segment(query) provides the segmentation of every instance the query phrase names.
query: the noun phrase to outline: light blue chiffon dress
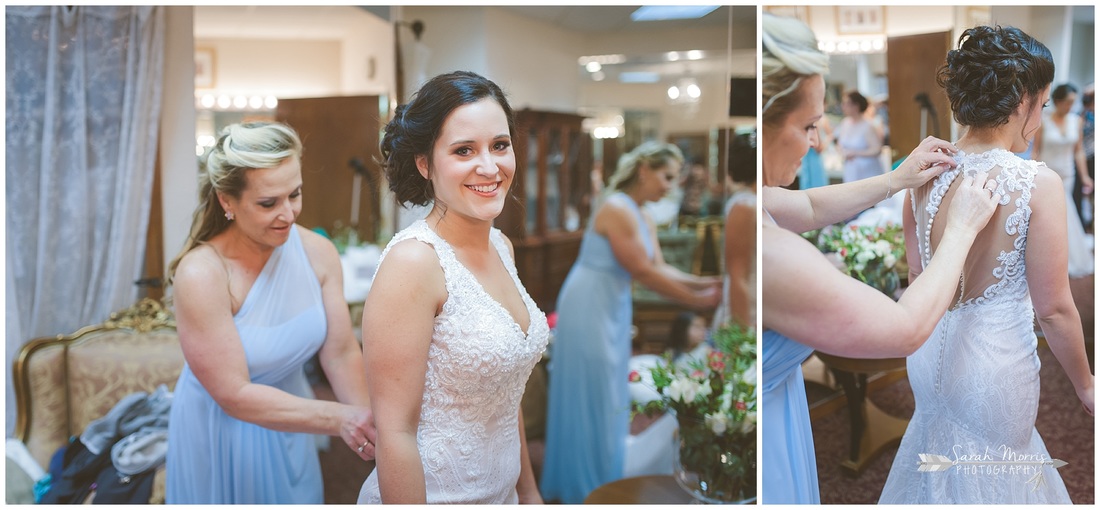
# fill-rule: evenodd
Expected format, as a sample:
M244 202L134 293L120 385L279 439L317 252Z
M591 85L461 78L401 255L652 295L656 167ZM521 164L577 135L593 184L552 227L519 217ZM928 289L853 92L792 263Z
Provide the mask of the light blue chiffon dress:
M594 488L622 477L630 415L629 368L632 316L631 275L617 262L607 238L597 233L590 224L583 237L579 255L564 283L557 302L558 321L550 353L548 409L545 457L540 487L543 500L559 500L565 504L580 504ZM628 205L634 211L648 258L654 256L655 243L636 203L625 194L617 193L606 199Z
M190 370L186 364L175 387L169 425L166 502L171 504L323 504L323 487L315 435L275 431L228 416ZM328 330L319 282L309 262L297 226L290 230L288 241L274 250L234 318L245 354L251 382L272 386L291 394L307 398L314 397L305 375L304 366L323 344Z
M806 393L801 364L813 353L813 349L770 330L765 330L762 339L762 383L760 395L763 415L762 442L762 504L820 504L815 454Z
M824 166L824 160L821 154L815 149L810 149L803 158L799 173L799 189L805 190L830 184Z

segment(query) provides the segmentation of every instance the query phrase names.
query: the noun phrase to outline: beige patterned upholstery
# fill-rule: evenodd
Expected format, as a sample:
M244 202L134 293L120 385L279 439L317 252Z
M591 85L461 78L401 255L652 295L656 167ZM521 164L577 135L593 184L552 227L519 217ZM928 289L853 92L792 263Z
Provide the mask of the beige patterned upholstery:
M47 466L51 455L72 436L80 434L87 424L105 415L122 397L138 391L151 392L162 383L173 389L184 363L172 315L159 302L146 298L131 308L113 314L105 323L84 328L70 335L36 339L23 346L14 364L13 376L17 401L16 437L23 441L32 455L43 467ZM163 467L157 474L153 497L153 502L163 502Z

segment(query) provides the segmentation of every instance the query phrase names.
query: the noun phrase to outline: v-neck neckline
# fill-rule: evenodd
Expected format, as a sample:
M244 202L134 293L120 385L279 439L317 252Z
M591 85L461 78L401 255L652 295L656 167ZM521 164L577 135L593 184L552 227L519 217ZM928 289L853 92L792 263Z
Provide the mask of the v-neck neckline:
M492 239L492 232L490 232L490 243L498 259L511 280L516 291L528 315L528 325L526 330L522 327L511 312L505 306L486 290L485 286L470 269L458 259L456 251L440 234L436 232L427 224L426 220L421 220L424 224L424 228L431 232L433 236L441 240L453 257L456 264L474 281L479 292L495 305L498 311L502 312L504 316L508 317L510 323L523 335L525 339L529 338L533 324L533 314L519 283L518 276L509 271L500 250Z

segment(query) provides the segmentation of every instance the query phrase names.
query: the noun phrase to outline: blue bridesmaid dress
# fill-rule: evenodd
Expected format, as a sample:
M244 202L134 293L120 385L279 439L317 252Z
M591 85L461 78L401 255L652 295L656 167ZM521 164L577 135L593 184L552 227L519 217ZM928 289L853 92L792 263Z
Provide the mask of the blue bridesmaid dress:
M813 349L770 330L765 330L762 339L762 383L760 394L763 417L760 423L765 425L762 429L762 504L820 504L820 500L813 439L801 364L813 353Z
M622 477L631 410L628 363L632 353L631 338L632 314L631 275L617 261L607 238L595 232L590 224L583 237L579 255L564 283L557 302L558 322L550 352L547 426L544 463L540 487L543 500L559 500L565 504L581 504L593 489ZM641 232L647 256L653 258L655 243L636 203L622 192L609 196L607 200L625 204L633 210Z
M167 455L166 503L174 504L323 504L323 486L315 435L277 431L228 416L185 364L175 387L169 422L169 445ZM323 344L328 331L320 284L311 266L295 225L284 244L275 249L246 296L234 319L244 351L251 380L305 398L314 398L303 367Z
M815 149L810 149L803 158L799 174L799 189L805 190L817 187L825 186L829 184L825 169L822 155Z

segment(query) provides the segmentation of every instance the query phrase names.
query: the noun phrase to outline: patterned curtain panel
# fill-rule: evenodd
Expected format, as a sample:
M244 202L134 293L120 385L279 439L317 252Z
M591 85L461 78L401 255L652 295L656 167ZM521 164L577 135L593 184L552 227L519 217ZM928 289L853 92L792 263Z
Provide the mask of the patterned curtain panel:
M111 312L133 304L139 292L133 283L141 274L155 163L162 85L165 22L163 7L40 6L7 8L6 13L6 326L8 367L19 347L31 338L75 331L78 327L103 321ZM8 370L7 427L9 437L14 427L14 399Z

